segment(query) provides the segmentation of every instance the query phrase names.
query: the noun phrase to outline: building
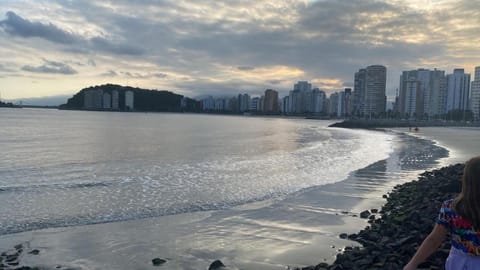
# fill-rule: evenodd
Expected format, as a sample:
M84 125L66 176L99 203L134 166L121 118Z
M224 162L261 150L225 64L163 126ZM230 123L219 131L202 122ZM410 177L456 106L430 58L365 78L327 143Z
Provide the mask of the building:
M99 89L93 89L89 90L85 90L84 95L84 109L98 110L103 108L103 90Z
M250 110L251 101L250 100L250 95L246 94L240 94L238 95L239 111L242 112L246 112Z
M256 98L251 98L250 109L250 111L259 111L260 99L260 97L254 97Z
M110 110L112 107L112 101L111 94L107 92L106 92L104 93L103 94L103 100L102 105L103 109L105 109Z
M446 86L447 90L446 101L446 107L445 114L453 110L468 110L469 103L470 85L470 74L464 73L464 69L454 69L453 74L446 75Z
M326 95L324 91L323 91L318 88L314 88L312 91L312 113L317 114L322 114L326 112L324 104L325 106Z
M355 73L354 84L354 114L360 116L368 116L377 115L385 112L386 104L386 67L379 65L372 65Z
M278 92L272 89L269 89L265 90L264 108L264 112L267 113L275 114L279 112L278 101Z
M470 107L473 113L475 121L480 121L480 66L476 66L478 67L475 67L474 79L471 84L471 94Z
M132 91L125 91L125 110L129 110L131 111L135 109L134 106L134 92Z
M113 90L112 93L112 109L115 110L119 110L119 92L117 90Z
M398 111L403 115L407 115L410 117L423 118L443 115L445 111L445 99L446 95L445 80L445 72L440 70L416 69L418 70L403 71L400 77L400 82L398 103Z
M294 90L303 91L301 92L310 91L312 90L312 84L308 83L308 81L299 81L295 84L294 85Z

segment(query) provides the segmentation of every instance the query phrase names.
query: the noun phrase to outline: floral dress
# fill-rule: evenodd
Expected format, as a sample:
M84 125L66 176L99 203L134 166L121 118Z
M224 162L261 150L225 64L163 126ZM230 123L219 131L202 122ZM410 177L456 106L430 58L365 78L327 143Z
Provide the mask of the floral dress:
M443 225L450 231L451 235L451 243L454 248L470 255L476 256L480 256L480 232L475 231L471 222L457 215L452 207L453 199L445 201L442 205L439 215L437 219L437 224Z

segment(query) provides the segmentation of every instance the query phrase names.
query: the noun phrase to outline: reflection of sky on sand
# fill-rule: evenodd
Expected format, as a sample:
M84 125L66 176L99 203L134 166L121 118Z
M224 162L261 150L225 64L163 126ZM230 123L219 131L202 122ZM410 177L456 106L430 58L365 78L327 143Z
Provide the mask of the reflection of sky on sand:
M377 162L352 174L344 181L307 189L290 196L238 207L223 211L203 212L121 222L66 228L50 229L5 236L0 239L0 246L12 246L20 241L30 241L31 247L43 249L45 254L25 258L26 262L49 265L53 263L83 269L154 269L150 260L156 257L168 258L168 269L205 269L214 259L220 259L227 265L233 265L241 269L285 269L285 265L311 265L324 261L331 262L339 248L349 245L358 245L351 241L339 239L338 235L343 232L354 233L367 226L366 220L351 216L371 207L379 208L384 201L381 196L397 184L415 179L417 174L425 169L438 166L437 159L445 156L447 152L439 147L433 146L427 141L399 135L394 144L396 149L387 160Z

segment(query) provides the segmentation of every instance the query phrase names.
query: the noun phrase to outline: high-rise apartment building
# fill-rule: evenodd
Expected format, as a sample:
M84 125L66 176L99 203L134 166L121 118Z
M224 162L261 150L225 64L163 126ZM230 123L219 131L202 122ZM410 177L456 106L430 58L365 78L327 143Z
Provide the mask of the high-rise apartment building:
M474 79L471 84L471 96L470 103L471 101L470 107L473 113L475 121L480 121L480 66L476 66L478 67L475 67Z
M469 103L470 87L470 74L464 73L464 69L454 69L453 74L447 75L446 82L447 93L446 98L446 113L452 110L468 110Z
M372 65L355 73L354 92L354 113L357 115L363 115L365 116L375 114L379 114L385 112L386 102L386 67L379 65Z
M445 112L445 98L446 92L444 71L423 69L416 69L418 70L404 71L400 77L400 91L398 101L398 109L401 114L411 117L422 118L425 116L429 117L441 115Z
M277 113L279 112L278 99L278 92L272 89L267 89L265 92L264 108L264 112L267 113Z

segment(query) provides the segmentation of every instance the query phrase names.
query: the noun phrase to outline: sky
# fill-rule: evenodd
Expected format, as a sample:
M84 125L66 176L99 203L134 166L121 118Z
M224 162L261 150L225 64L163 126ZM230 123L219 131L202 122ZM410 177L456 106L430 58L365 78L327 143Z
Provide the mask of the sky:
M259 95L269 88L278 90L281 96L286 95L296 81L306 80L329 93L353 86L354 72L369 65L379 64L387 67L387 96L395 96L401 71L422 68L437 68L452 74L453 68L465 68L466 72L473 73L474 67L480 65L480 0L320 0L316 1L296 0L232 0L228 1L208 0L117 0L113 1L63 0L0 0L0 93L2 99L16 99L62 95L72 95L85 87L110 83L170 91L191 97L206 95L231 96L241 93Z

